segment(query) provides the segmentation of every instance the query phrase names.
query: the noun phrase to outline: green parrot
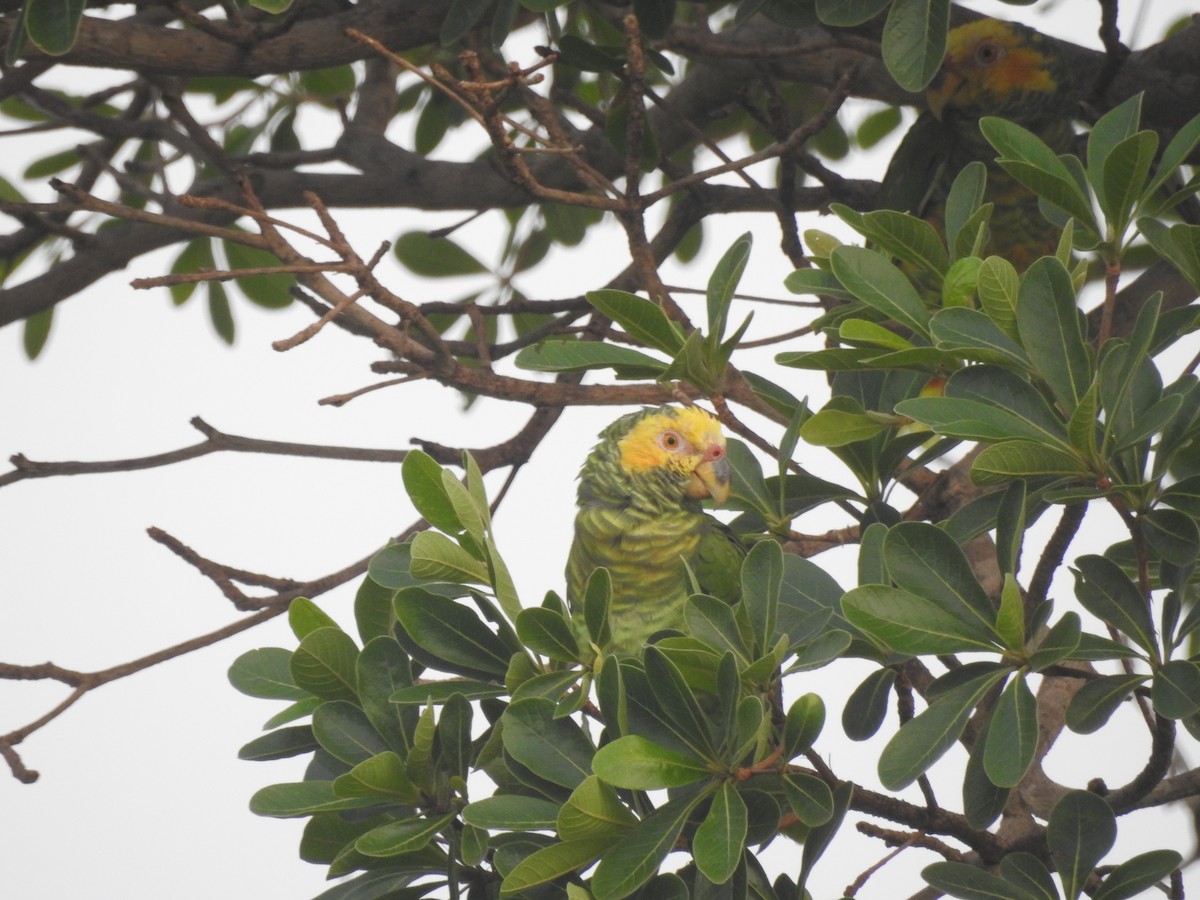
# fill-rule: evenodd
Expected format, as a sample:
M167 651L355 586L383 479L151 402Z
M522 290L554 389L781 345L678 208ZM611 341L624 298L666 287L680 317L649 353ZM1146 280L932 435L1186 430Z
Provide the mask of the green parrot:
M883 180L879 206L909 212L927 219L944 235L945 201L955 176L972 160L987 164L987 191L984 200L996 204L990 223L991 240L986 252L1005 256L1021 271L1040 256L1054 253L1060 230L1039 214L1037 198L996 164L997 151L986 141L978 126L981 116L996 116L1011 120L1036 134L1058 154L1072 151L1074 140L1072 120L1078 110L1070 68L1049 40L1030 28L1002 20L980 19L950 30L944 64L927 91L929 111L921 114L901 143Z
M689 568L703 591L735 603L740 592L740 565L746 551L727 527L702 511L701 500L711 498L719 506L730 494L730 472L724 436L716 419L699 408L664 405L624 415L604 429L580 472L574 538L566 569L568 603L577 619L582 617L582 600L589 576L598 567L608 568L613 592L608 616L612 642L601 651L636 654L651 635L663 629L682 629L684 601L690 593Z

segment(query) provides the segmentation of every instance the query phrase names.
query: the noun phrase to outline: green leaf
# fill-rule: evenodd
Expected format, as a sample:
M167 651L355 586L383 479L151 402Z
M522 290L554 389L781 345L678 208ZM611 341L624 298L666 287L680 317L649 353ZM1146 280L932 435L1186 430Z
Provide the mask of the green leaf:
M880 210L863 214L836 203L830 208L874 244L891 253L902 262L936 276L944 276L950 266L945 247L936 230L926 221L910 214L893 210Z
M741 567L742 608L746 612L754 634L759 652L764 652L776 639L776 627L784 562L781 547L775 541L760 541L751 548Z
M825 782L818 778L802 772L791 772L783 776L783 784L790 808L800 821L810 827L822 826L833 817L835 810L833 793Z
M1151 217L1140 217L1137 221L1138 229L1156 251L1169 260L1188 280L1195 289L1200 291L1200 226L1187 223L1179 223L1169 227Z
M332 781L306 781L298 783L275 784L262 788L253 795L250 801L250 810L257 815L282 818L305 816L324 811L349 810L375 805L378 801L373 798L342 798L335 795Z
M706 296L708 331L706 338L711 353L718 346L724 335L729 309L737 286L748 261L753 239L748 231L734 241L716 265L707 283Z
M343 700L327 701L313 712L313 732L323 749L339 760L353 766L387 750L386 744L359 707L353 703Z
M924 336L928 336L929 314L911 282L890 260L878 252L864 248L844 245L835 248L830 258L834 273L845 287L858 299L904 326Z
M947 0L893 0L884 28L882 40L882 56L888 70L900 85L910 91L921 91L928 85L940 67L945 56L951 3Z
M566 875L586 867L608 849L612 842L603 838L586 838L574 840L567 840L538 849L524 858L507 873L500 887L502 896L517 893Z
M911 784L954 744L965 727L976 704L994 685L1006 676L1007 670L1002 668L978 675L941 695L927 708L902 726L885 747L880 757L878 769L881 783L890 790L899 790Z
M1059 900L1058 893L1050 874L1041 860L1030 853L1019 851L1005 855L1000 864L1000 873L1009 883L1026 891L1029 900Z
M993 366L972 366L955 372L947 383L943 397L918 397L898 402L895 407L896 414L908 416L927 425L939 433L963 439L996 442L1019 440L1034 441L1063 452L1072 450L1063 423L1034 388L1009 370Z
M1177 719L1184 719L1200 711L1200 664L1187 660L1170 660L1155 675L1151 691L1151 697L1155 711L1164 718Z
M655 810L622 838L620 842L604 855L591 880L591 890L597 900L619 900L630 895L653 876L661 863L674 847L690 814L702 796L675 798Z
M411 544L411 571L414 576L425 580L485 584L489 584L489 575L486 565L449 538L438 532L425 531L416 535Z
M424 231L410 231L399 236L394 243L393 253L399 262L416 275L433 278L462 276L487 273L489 269L468 252L448 237L435 237Z
M1037 701L1022 675L1016 674L1001 693L994 710L983 760L984 768L990 780L999 787L1015 787L1021 780L1033 761L1038 742Z
M235 336L235 326L225 288L218 282L212 281L207 284L208 309L210 320L218 336L227 344L232 344Z
M236 284L245 297L257 305L269 309L284 308L292 303L291 289L295 283L295 276L289 273L278 272L243 276L236 279ZM279 259L268 251L225 239L222 244L227 262L232 270L257 269L276 269L282 265Z
M996 650L995 639L990 629L968 623L929 598L885 585L863 585L846 592L841 601L841 612L849 623L898 653L914 655Z
M1018 274L1010 262L1000 257L990 256L984 260L979 270L976 287L982 309L989 318L1006 336L1015 340L1018 338L1016 315L1020 285Z
M838 447L872 438L878 434L889 429L890 425L864 413L834 408L827 406L806 420L800 429L800 437L813 446Z
M435 528L452 535L461 531L463 527L443 481L443 468L425 452L420 450L410 450L405 456L401 466L401 473L406 492L419 513ZM397 583L396 587L405 586Z
M1062 159L1036 135L1015 123L995 117L982 117L978 123L986 138L1000 154L999 164L1018 181L1078 220L1080 224L1093 234L1100 234L1089 200Z
M1075 455L1027 440L1015 440L985 448L974 461L971 471L973 480L979 485L1000 484L1014 478L1033 478L1043 476L1068 476L1082 479L1090 473Z
M606 568L601 567L594 570L589 577L585 588L583 610L586 627L593 643L600 647L607 647L612 640L609 619L611 596L611 576Z
M783 760L789 761L810 749L823 729L825 718L825 706L819 695L812 693L808 693L795 700L789 708L786 715L783 742Z
M311 726L294 726L273 731L249 742L241 747L238 752L238 758L244 760L261 761L288 758L316 750L320 746L314 736Z
M1065 723L1072 731L1083 734L1093 733L1103 726L1133 691L1147 680L1147 675L1123 675L1100 676L1084 684L1071 699L1066 710Z
M44 348L50 333L55 308L51 306L45 310L32 314L24 319L23 325L22 344L27 359L32 360L36 359Z
M651 646L646 648L644 660L647 675L654 687L654 698L665 721L669 723L675 735L703 759L712 759L718 755L713 745L708 722L697 698L671 659L659 648Z
M410 748L410 737L416 726L417 712L391 701L397 691L413 686L413 679L410 661L391 634L377 637L368 642L359 655L356 664L357 690L363 710L371 724L393 750L406 754Z
M989 718L984 724L970 748L963 779L962 791L964 815L971 826L978 829L987 829L1004 811L1011 792L1009 788L1001 788L994 785L984 770L983 759L991 723Z
M725 782L717 791L707 814L693 837L691 849L697 867L713 884L724 884L730 880L742 859L747 833L747 806L731 783Z
M516 761L530 769L534 774L554 784L574 790L591 772L592 758L596 752L589 739L575 722L568 718L555 718L555 704L547 699L530 697L511 703L502 716L504 748Z
M653 790L690 784L713 775L705 763L696 757L660 746L638 735L626 735L607 744L597 751L592 762L596 775L615 787L639 790Z
M228 670L228 678L232 686L240 692L249 696L265 699L302 699L312 695L309 691L297 685L292 675L291 666L292 652L281 648L260 648L247 651L237 658Z
M86 4L85 0L27 0L24 10L25 31L32 42L45 53L52 56L63 55L71 49L77 37Z
M367 797L405 804L416 804L421 800L420 793L407 774L404 761L393 751L388 750L375 755L355 765L351 771L335 778L334 792L343 797Z
M290 603L288 609L288 617L289 625L298 639L302 639L309 633L319 628L326 627L340 628L334 619L322 610L308 598L300 597Z
M890 0L816 0L815 5L816 13L820 21L825 24L838 27L845 27L863 24L876 16L888 6Z
M1156 555L1176 566L1185 567L1193 565L1200 554L1200 530L1192 516L1169 509L1154 509L1143 514L1140 518L1146 540Z
M418 588L409 588L398 592L394 601L395 614L404 634L419 651L424 651L426 663L443 670L478 678L502 678L507 671L512 651L473 611L454 601Z
M1102 209L1110 222L1119 228L1118 235L1122 233L1136 203L1142 194L1158 145L1158 135L1152 131L1143 131L1129 137L1117 145L1106 158L1103 165L1103 192L1098 194Z
M1077 307L1070 274L1056 258L1044 257L1034 262L1022 277L1016 316L1020 339L1035 369L1045 380L1058 400L1068 412L1073 411L1087 392L1093 380L1093 363L1086 342L1082 316Z
M558 811L554 826L562 840L605 839L613 843L639 821L626 805L622 803L615 790L593 774L579 784Z
M884 538L884 557L890 577L902 589L921 596L946 612L955 616L982 635L994 635L995 609L962 551L952 538L941 529L927 523L907 522L893 526Z
M628 335L641 343L674 356L683 348L684 339L677 325L671 322L658 304L651 301L623 291L609 289L589 292L586 297L592 306L621 326Z
M574 662L579 660L579 648L569 623L556 611L538 607L531 607L521 610L516 619L516 628L519 639L529 648L543 656L562 662Z
M1112 847L1117 831L1115 816L1103 799L1088 791L1074 790L1065 795L1050 814L1046 834L1051 860L1063 883L1066 900L1076 900L1082 892L1087 879L1097 864Z
M1015 366L1024 369L1030 366L1029 360L1022 348L999 328L994 321L982 312L963 307L940 310L930 321L930 332L937 349L959 353L969 359L981 362Z
M454 813L437 817L406 819L390 822L373 829L362 836L355 843L355 849L366 856L377 857L392 857L422 849L430 843L435 836L450 826L456 817Z
M927 866L921 873L926 882L935 889L962 900L1031 900L1027 894L996 875L973 866L957 862L938 862Z
M355 663L359 652L352 639L338 627L323 627L312 631L303 638L290 660L290 671L295 684L307 692L329 700L356 700Z
M559 811L559 804L540 798L515 795L494 795L471 803L462 810L462 817L466 823L482 829L514 831L548 830L554 828Z
M800 872L797 882L797 889L803 893L805 884L814 866L828 848L841 824L853 798L854 786L852 782L847 781L841 783L834 791L834 811L828 822L810 829L805 839Z
M515 358L516 365L527 370L555 372L575 372L606 368L612 368L619 378L658 378L667 369L667 364L635 349L594 341L583 341L572 338L555 338L545 340L519 351Z
M1083 639L1080 617L1073 611L1067 611L1045 635L1038 644L1035 652L1030 655L1028 662L1029 669L1034 672L1040 672L1066 658L1071 657L1075 654Z
M443 706L442 713L437 724L436 740L440 755L442 769L465 783L472 761L471 740L471 727L474 710L469 702L461 693L450 697Z
M1100 887L1093 896L1093 900L1128 900L1151 888L1179 868L1182 863L1182 856L1174 850L1160 849L1140 854L1114 867L1106 876Z
M881 726L887 711L887 702L896 679L896 672L890 668L880 668L870 673L852 692L843 710L842 721L843 730L851 740L860 741L868 739L874 735Z
M1138 588L1118 565L1105 557L1094 555L1086 555L1076 559L1076 596L1085 609L1125 634L1146 652L1153 654L1157 652L1154 626L1146 602Z

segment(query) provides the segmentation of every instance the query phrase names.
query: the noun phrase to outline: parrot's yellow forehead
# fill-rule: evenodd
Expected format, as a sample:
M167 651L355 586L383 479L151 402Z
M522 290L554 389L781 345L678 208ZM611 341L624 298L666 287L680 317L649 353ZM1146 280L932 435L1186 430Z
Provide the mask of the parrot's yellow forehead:
M629 471L638 471L667 466L683 471L691 471L701 461L707 450L715 445L725 448L725 440L718 421L704 410L695 407L669 408L639 420L619 442L621 466Z
M1015 92L1053 93L1058 86L1050 71L1049 58L1033 46L1028 36L1007 23L992 19L982 19L957 27L950 32L946 59L943 66L943 79L930 88L928 96L931 109L937 114L946 106L974 107L986 104L988 98L1007 98Z

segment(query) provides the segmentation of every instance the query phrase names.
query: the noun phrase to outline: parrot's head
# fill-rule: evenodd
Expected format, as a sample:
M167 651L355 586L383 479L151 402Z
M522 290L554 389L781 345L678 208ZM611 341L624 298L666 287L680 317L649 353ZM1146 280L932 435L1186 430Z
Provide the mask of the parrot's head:
M1022 124L1070 114L1072 101L1067 86L1069 74L1056 55L1052 44L1036 31L1015 23L993 19L980 19L955 28L949 32L946 56L941 69L928 89L927 100L931 111L941 120L951 115L977 118L986 115L1000 116Z
M621 417L601 432L600 439L580 474L580 503L597 501L651 509L693 504L710 497L718 506L726 500L730 491L730 468L726 454L726 444L718 421L708 413L696 407L663 406L644 409Z

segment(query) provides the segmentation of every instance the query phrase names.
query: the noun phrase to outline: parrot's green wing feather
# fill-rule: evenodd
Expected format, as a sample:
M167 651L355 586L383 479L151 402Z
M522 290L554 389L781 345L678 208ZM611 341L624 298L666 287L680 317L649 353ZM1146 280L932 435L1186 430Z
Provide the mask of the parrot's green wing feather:
M919 217L926 215L932 193L945 177L942 170L946 167L945 138L945 126L928 111L919 116L898 147L884 176L878 196L878 207L910 213Z
M698 546L692 565L693 571L703 592L732 603L739 599L741 589L740 574L742 562L746 555L746 550L733 532L721 522L708 517L709 525Z

